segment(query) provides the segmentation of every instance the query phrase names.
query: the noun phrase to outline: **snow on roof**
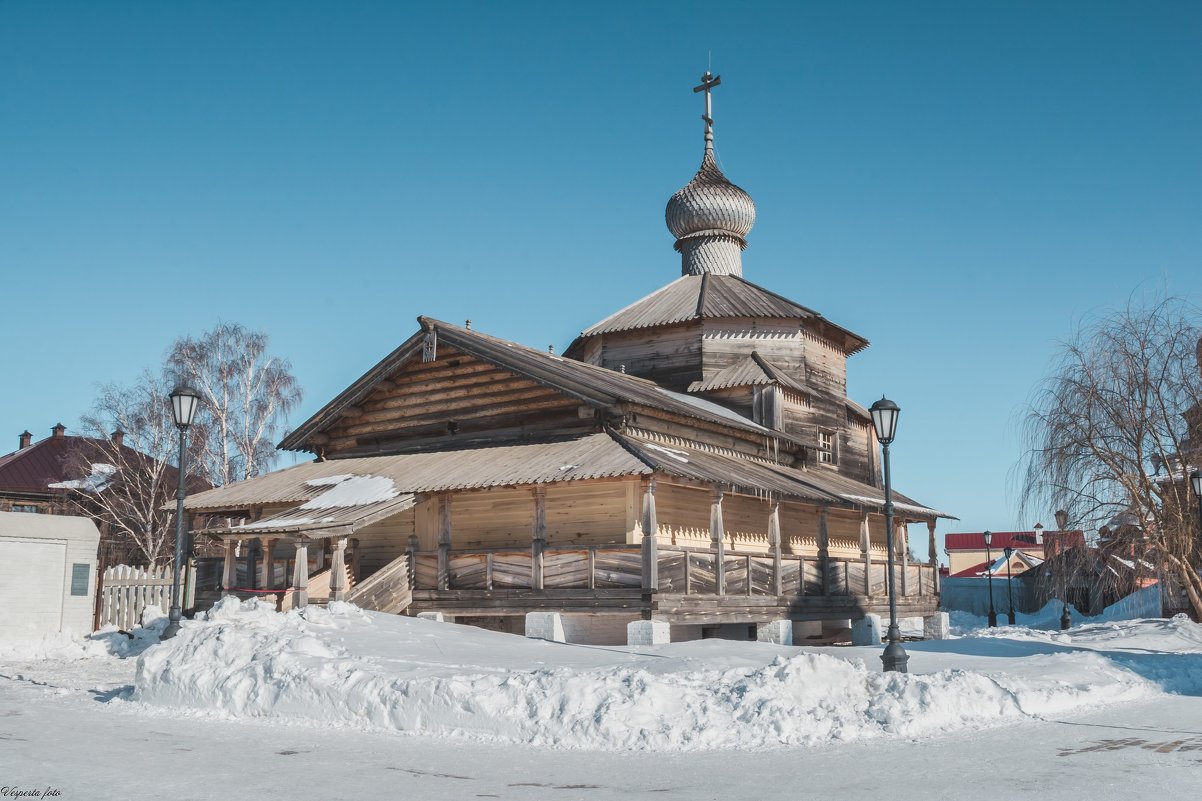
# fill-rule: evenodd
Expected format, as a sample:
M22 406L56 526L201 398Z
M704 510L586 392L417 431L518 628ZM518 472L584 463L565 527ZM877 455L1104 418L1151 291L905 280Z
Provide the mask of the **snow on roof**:
M117 468L113 465L106 463L92 463L90 475L82 479L75 479L50 483L46 486L51 489L76 489L88 492L97 493L104 490L117 472Z
M316 481L318 486L330 485L332 488L300 505L298 509L311 510L361 506L382 502L395 498L400 494L393 479L376 475L355 476L351 475L337 475L306 481L312 487Z

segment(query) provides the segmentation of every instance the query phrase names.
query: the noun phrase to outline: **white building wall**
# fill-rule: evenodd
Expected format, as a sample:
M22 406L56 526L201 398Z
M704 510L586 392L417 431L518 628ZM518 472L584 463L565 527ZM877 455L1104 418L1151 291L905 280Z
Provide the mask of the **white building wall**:
M0 638L18 638L39 637L61 631L83 634L91 633L95 595L99 533L93 520L80 517L7 512L0 512ZM78 594L72 594L74 565L84 565L74 588Z

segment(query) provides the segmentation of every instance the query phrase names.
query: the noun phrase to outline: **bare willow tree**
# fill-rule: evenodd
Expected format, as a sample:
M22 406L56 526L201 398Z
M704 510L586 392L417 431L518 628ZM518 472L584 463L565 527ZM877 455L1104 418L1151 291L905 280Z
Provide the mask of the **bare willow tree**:
M1163 577L1171 576L1185 589L1196 617L1202 620L1202 582L1199 578L1199 526L1195 501L1190 495L1187 464L1198 465L1197 450L1202 440L1195 428L1202 403L1202 364L1199 359L1202 316L1198 308L1178 298L1169 298L1148 306L1131 305L1083 327L1063 348L1059 361L1038 389L1025 418L1024 431L1029 448L1022 473L1023 514L1063 509L1071 526L1087 531L1103 531L1111 551L1098 556L1130 557L1136 571L1148 563Z
M252 331L237 323L221 323L198 337L186 337L176 340L167 356L166 369L173 379L190 385L200 392L202 401L192 436L200 445L200 457L206 479L216 487L255 476L268 470L275 458L274 444L290 413L301 401L302 393L289 361L268 353L269 338L265 333Z
M102 386L92 410L81 418L81 428L85 438L68 454L64 472L73 478L52 487L64 490L66 503L71 512L96 518L106 529L106 545L154 566L169 559L174 540L173 513L167 510L178 480L176 431L171 418L167 382L146 370L134 385L123 387L111 384Z

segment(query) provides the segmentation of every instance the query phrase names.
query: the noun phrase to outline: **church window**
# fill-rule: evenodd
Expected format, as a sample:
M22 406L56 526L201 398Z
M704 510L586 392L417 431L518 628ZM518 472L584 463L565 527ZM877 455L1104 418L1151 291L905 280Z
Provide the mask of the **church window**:
M837 464L837 443L834 431L827 429L818 429L817 435L818 447L818 463L821 464L833 465Z

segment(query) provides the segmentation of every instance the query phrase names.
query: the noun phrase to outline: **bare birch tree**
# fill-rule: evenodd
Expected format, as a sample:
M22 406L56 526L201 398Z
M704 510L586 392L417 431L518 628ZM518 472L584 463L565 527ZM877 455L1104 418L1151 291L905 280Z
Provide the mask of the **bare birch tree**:
M1187 464L1198 465L1197 450L1202 440L1190 427L1202 408L1202 365L1198 361L1202 319L1199 309L1179 299L1170 298L1148 307L1130 305L1083 328L1072 341L1065 344L1058 364L1040 386L1025 418L1025 434L1029 447L1022 476L1023 514L1042 513L1049 509L1064 509L1073 528L1110 533L1130 541L1129 555L1149 561L1163 575L1171 575L1184 587L1196 616L1202 620L1202 582L1198 574L1200 551L1196 502L1189 489Z
M150 565L158 565L170 558L174 542L173 512L168 510L179 477L175 465L178 446L165 382L147 371L131 386L103 385L91 412L80 419L85 440L68 455L65 473L75 477L52 487L64 490L69 511L99 520L108 530L108 542L143 559ZM121 432L113 439L112 432Z
M167 356L166 370L175 380L188 384L201 393L202 402L192 436L200 445L200 456L206 479L216 487L255 476L268 470L275 458L275 438L280 434L288 415L300 402L302 394L288 361L268 353L269 338L265 333L252 331L237 323L222 323L195 338L187 337L176 340Z

